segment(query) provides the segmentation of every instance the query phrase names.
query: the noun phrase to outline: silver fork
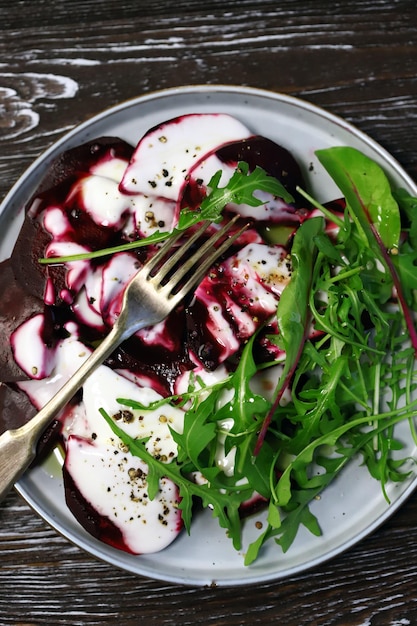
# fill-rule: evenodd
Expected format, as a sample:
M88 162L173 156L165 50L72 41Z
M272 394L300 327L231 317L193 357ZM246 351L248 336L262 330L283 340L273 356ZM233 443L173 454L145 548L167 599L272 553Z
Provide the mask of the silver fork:
M227 235L239 216L237 216L203 242L187 259L190 250L198 241L210 223L204 223L178 249L174 247L181 237L182 232L170 238L148 262L135 275L125 290L121 311L111 331L81 366L53 397L29 422L17 429L5 431L0 437L0 501L4 498L13 485L22 475L36 456L36 446L40 437L52 420L82 386L89 374L101 364L120 344L142 328L161 322L201 281L208 269L232 244L247 227ZM225 237L216 249L215 244Z

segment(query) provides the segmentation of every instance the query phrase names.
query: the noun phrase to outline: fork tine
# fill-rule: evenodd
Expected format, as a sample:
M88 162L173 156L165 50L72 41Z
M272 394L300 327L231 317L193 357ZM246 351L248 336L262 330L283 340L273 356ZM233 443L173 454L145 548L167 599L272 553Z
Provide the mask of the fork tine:
M178 233L168 238L154 256L147 260L141 271L147 269L148 273L152 272L159 262L162 261L167 252L172 249L173 245L180 239L183 234L180 230Z
M219 247L214 247L215 243L230 230L240 216L238 215L224 227L211 236L189 259L185 264L178 269L170 279L168 283L164 285L163 291L168 292L170 297L179 301L201 281L208 270L213 264L232 244L248 227L247 223L240 229L225 239ZM191 271L193 271L192 275L184 284L180 286L179 290L175 292L175 287L179 285L179 281ZM205 253L211 249L211 252L204 258L202 258Z
M161 260L162 261L167 253L171 251L171 255L156 272L156 275L160 283L175 266L178 261L184 256L184 251L189 249L199 238L208 227L210 223L209 221L205 221L174 253L173 251L173 247L183 234L181 231L167 241L146 265L148 276L152 276L152 272Z
M214 248L213 251L214 258L220 256L219 250L220 246L216 249L214 246L232 227L241 216L237 215L220 229L214 233L179 267L177 268L175 272L170 278L167 285L173 285L178 283L191 269L195 265L197 261L204 262L204 256L210 249ZM177 253L177 257L176 261L181 260L183 253L180 247ZM229 242L229 238L225 241Z

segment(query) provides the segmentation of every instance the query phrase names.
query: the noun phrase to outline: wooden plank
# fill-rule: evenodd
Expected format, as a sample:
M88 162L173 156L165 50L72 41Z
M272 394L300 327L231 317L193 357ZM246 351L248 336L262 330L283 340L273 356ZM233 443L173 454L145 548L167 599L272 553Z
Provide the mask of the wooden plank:
M306 99L348 119L387 148L417 180L417 137L415 130L417 115L417 9L415 1L327 2L323 0L251 1L190 0L173 3L153 0L142 3L49 0L35 3L27 1L0 3L0 197L4 196L32 160L66 131L112 104L158 89L185 84L242 84L279 91ZM71 624L193 624L250 624L390 626L417 624L416 542L417 502L413 497L389 522L354 548L326 564L283 581L230 589L193 589L140 578L97 561L63 539L39 519L15 493L0 505L0 624Z

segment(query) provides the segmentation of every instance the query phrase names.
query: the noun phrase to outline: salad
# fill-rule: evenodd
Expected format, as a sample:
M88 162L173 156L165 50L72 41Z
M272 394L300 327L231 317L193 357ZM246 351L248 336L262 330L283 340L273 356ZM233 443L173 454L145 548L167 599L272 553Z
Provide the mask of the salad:
M299 165L286 148L255 134L235 118L221 113L186 115L149 130L135 146L115 137L101 137L63 153L53 164L26 208L25 221L12 255L0 265L0 282L7 296L0 306L1 339L0 392L5 423L41 408L82 363L112 325L119 312L125 285L163 240L180 230L185 238L202 219L211 221L207 234L236 214L249 226L228 254L217 262L194 293L162 323L137 333L96 370L45 436L40 448L60 447L67 506L88 532L106 543L134 554L161 551L182 532L192 532L192 517L208 507L239 551L244 518L266 508L267 521L245 553L245 564L251 564L269 539L288 551L301 525L320 535L320 523L308 506L357 454L387 496L388 483L405 480L410 470L394 428L398 421L408 421L414 439L417 336L412 315L416 307L416 200L403 190L393 190L379 166L354 148L340 147L318 151L317 156L340 190L340 196L323 205L310 196Z

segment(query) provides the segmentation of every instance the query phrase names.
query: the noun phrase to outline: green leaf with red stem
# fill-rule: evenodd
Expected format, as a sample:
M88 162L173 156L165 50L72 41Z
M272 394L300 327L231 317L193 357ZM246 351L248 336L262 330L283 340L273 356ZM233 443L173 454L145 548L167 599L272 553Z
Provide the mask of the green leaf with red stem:
M344 196L352 213L352 218L357 220L361 226L372 248L376 247L375 242L369 232L369 227L373 227L379 235L380 240L387 250L398 249L401 230L401 223L399 207L392 194L391 187L387 177L378 164L361 152L352 147L335 147L328 149L318 150L316 154L319 160L332 177Z
M316 155L338 186L345 198L352 218L360 227L370 246L391 276L404 317L412 344L417 356L417 335L412 315L404 295L400 279L392 260L391 253L397 254L401 232L401 220L399 207L393 196L389 182L385 174L378 164L356 149L349 147L336 147L317 151Z
M277 314L279 333L278 341L281 349L285 350L286 355L285 364L275 392L275 399L272 407L264 419L254 450L254 455L258 455L266 435L274 413L281 400L283 394L288 387L298 363L300 355L303 349L310 319L309 312L309 301L312 276L317 249L314 238L323 231L324 219L317 217L308 220L303 223L296 233L291 250L292 273L291 280L283 291L278 305Z

